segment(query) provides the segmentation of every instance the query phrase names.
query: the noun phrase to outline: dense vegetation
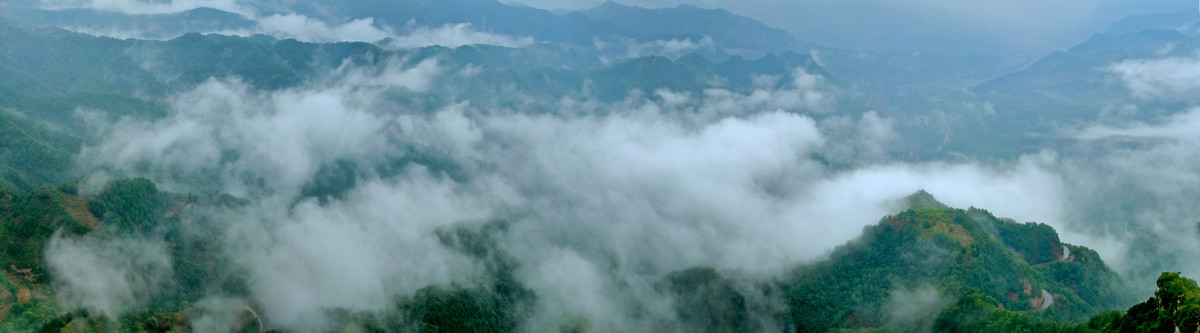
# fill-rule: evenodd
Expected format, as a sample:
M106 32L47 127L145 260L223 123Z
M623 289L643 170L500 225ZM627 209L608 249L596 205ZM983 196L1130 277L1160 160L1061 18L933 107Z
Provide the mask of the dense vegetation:
M189 310L189 305L211 290L245 291L242 282L228 271L228 264L219 258L217 245L209 240L213 230L201 230L206 223L187 223L207 218L195 208L230 209L245 205L244 200L221 194L200 195L176 194L158 191L155 185L146 179L115 180L100 193L92 196L81 196L74 184L23 191L0 190L0 264L4 265L2 278L4 287L0 292L0 331L35 331L67 326L91 328L98 331L108 331L112 328L154 331L186 324L181 322L180 311ZM174 275L177 280L172 290L155 298L148 310L118 318L107 318L84 309L63 309L56 301L54 279L56 272L48 267L45 251L48 243L55 238L108 237L132 234L156 234L169 241Z
M75 155L78 151L81 143L80 138L52 128L38 122L0 108L0 190L15 190L60 183L66 181Z
M519 330L535 304L536 295L520 283L513 274L518 264L501 246L496 238L507 230L508 222L499 220L483 223L463 222L438 230L438 237L443 245L470 257L485 267L487 275L474 281L441 285L432 285L418 290L413 296L395 298L392 308L381 313L359 313L339 310L333 311L347 331L353 329L371 332L395 332L408 331L431 332L511 332Z
M1009 220L998 219L985 211L973 208L966 210L946 208L921 191L908 199L914 208L883 219L880 224L866 228L862 237L835 250L827 261L798 269L796 282L789 287L787 296L795 323L801 331L824 331L835 328L880 328L897 329L896 325L913 322L915 318L896 318L888 315L898 291L928 289L950 298L959 297L958 305L947 307L946 302L912 306L929 306L914 316L932 318L939 315L955 317L962 307L972 308L984 305L1025 313L1044 320L1082 320L1100 311L1117 307L1127 301L1120 278L1103 264L1095 253L1082 247L1065 245L1075 249L1069 258L1061 258L1061 244L1052 228L1037 224L1018 224Z
M908 198L913 208L883 219L880 224L866 228L861 238L838 248L823 262L797 268L794 278L752 288L781 289L787 292L777 294L791 312L774 318L799 331L856 330L907 330L931 327L936 331L983 331L1154 332L1164 328L1193 330L1200 321L1200 287L1175 273L1163 273L1155 296L1123 313L1110 311L1131 301L1119 278L1108 270L1093 251L1069 244L1070 256L1028 261L1030 249L1043 248L1045 256L1063 255L1052 247L1030 245L1045 241L1063 247L1053 230L1038 224L1018 224L977 209L962 210L945 207L923 192ZM194 207L238 207L246 202L226 195L199 196L161 192L147 179L116 180L96 195L80 196L72 185L2 193L0 204L3 280L0 303L6 314L0 325L12 330L59 329L159 331L188 328L189 316L200 315L191 303L213 290L245 295L245 281L220 260L217 245L203 241L213 230L196 229L205 224L183 222L206 217ZM476 260L486 272L480 278L423 288L413 295L396 298L392 310L381 312L330 311L346 327L374 331L512 332L520 329L537 304L537 295L514 276L521 263L497 240L508 231L508 222L499 220L481 223L462 222L441 229L436 233L444 246ZM46 268L43 249L52 237L91 237L121 234L157 234L170 243L176 281L172 291L158 297L147 310L112 319L85 309L62 308L53 298L53 271ZM675 305L677 320L697 331L746 332L766 330L740 281L710 267L696 267L664 275L655 288ZM582 318L566 330L586 330L590 325ZM904 317L896 314L897 305L911 307ZM242 329L255 330L261 323L245 322ZM1051 296L1053 304L1045 304L1042 291Z
M940 315L934 328L938 331L983 332L1155 332L1194 332L1200 324L1200 290L1195 281L1181 276L1177 273L1162 273L1157 282L1158 291L1146 301L1133 306L1123 313L1118 311L1105 311L1080 324L1070 323L1039 321L1032 317L1021 313L997 308L994 301L985 296L974 294L965 296L949 310Z
M518 49L489 46L435 47L396 51L367 43L308 43L265 36L239 37L190 33L167 41L120 40L94 37L55 29L31 30L0 21L0 331L187 331L204 310L195 303L212 294L250 297L247 276L225 260L218 224L205 222L220 213L245 207L249 201L220 193L192 194L168 193L146 178L115 180L92 192L81 191L75 158L90 142L91 121L150 120L168 116L171 97L212 79L237 79L254 89L281 90L321 84L319 73L341 73L348 62L378 71L396 61L408 67L427 61L481 71L472 75L444 75L445 84L478 93L469 97L437 89L425 95L397 94L390 101L426 111L446 101L472 101L512 108L530 95L555 100L581 95L611 102L664 89L701 95L714 88L748 92L767 84L782 87L797 68L838 83L837 74L864 81L868 73L830 73L811 56L788 52L752 60L733 57L716 61L695 53L672 59L659 55L610 61L574 47L540 44ZM998 218L983 209L951 209L922 191L906 199L908 208L864 229L861 237L834 250L822 261L799 266L777 281L763 282L711 267L692 267L656 277L652 296L669 300L672 323L656 323L655 329L717 332L798 331L936 331L1195 332L1200 325L1200 287L1176 273L1162 273L1152 298L1120 312L1138 297L1090 248L1063 243L1049 225ZM482 266L481 275L425 287L394 299L380 312L327 309L346 331L511 332L525 329L540 303L537 293L518 278L522 263L504 247L508 221L458 222L435 232L440 245ZM59 301L54 268L47 261L47 248L54 240L140 237L164 241L170 253L171 284L141 309L115 318L94 309L72 307ZM1142 37L1180 44L1179 55L1196 39L1167 31L1098 39L1065 53L1055 54L1025 71L980 85L975 91L998 102L1001 119L1021 129L1048 122L1013 111L1051 103L1008 93L1042 89L1041 73L1073 72L1066 81L1048 83L1060 89L1111 60L1132 57L1121 39ZM337 160L320 166L292 203L313 199L322 205L342 199L363 179L392 177L418 163L438 176L464 182L470 176L448 153L406 142L398 152L381 153L375 161ZM250 304L238 318L241 331L254 332L267 328ZM598 326L580 317L559 329L582 333ZM1107 84L1075 97L1086 100L1117 88ZM1083 111L1064 107L1055 122L1077 119ZM1013 147L1038 146L1038 139L1020 138ZM859 68L860 63L842 59L839 68ZM843 93L862 88L849 83ZM1083 83L1102 85L1094 77Z
M103 38L51 28L34 31L16 24L0 24L0 188L23 190L59 184L80 178L75 159L83 146L93 142L98 127L123 119L158 120L170 113L170 99L210 79L238 80L257 90L291 89L318 84L323 73L338 73L346 63L377 71L393 65L412 67L429 60L447 68L475 68L481 71L471 76L441 75L442 83L473 94L464 95L436 90L421 95L397 94L391 98L426 113L437 105L461 101L505 107L524 106L536 111L552 111L548 106L526 105L529 96L553 100L580 94L609 102L665 89L698 94L713 87L745 92L758 88L754 79L763 76L778 78L776 85L786 84L797 67L810 73L830 77L809 55L787 53L750 60L735 57L716 62L694 53L675 59L653 56L604 63L599 56L576 48L545 44L521 48L474 45L451 48L436 46L407 50L390 50L371 43L305 43L292 39L280 40L262 35L243 37L191 33L166 41ZM420 147L409 147L404 159L446 159ZM322 195L331 185L317 181L305 194ZM461 179L463 174L449 166L444 170ZM345 166L331 166L328 171L346 170ZM405 165L390 160L386 165ZM446 162L430 161L440 167Z

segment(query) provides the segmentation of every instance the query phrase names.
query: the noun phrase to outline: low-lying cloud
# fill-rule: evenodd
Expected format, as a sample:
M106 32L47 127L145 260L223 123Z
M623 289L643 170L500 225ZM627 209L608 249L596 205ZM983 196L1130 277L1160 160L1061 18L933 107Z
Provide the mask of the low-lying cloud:
M1192 108L1162 119L1146 122L1134 121L1121 125L1097 125L1078 130L1075 138L1088 147L1079 159L1064 167L1067 179L1079 187L1069 202L1078 206L1071 210L1080 214L1072 219L1080 222L1075 227L1096 234L1107 235L1130 249L1125 258L1120 258L1119 266L1133 274L1152 274L1165 269L1181 270L1188 274L1200 274L1200 267L1185 258L1200 250L1195 240L1200 237L1200 225L1195 217L1200 215L1193 202L1200 197L1200 167L1200 110Z
M316 19L296 14L282 15L277 14L258 19L257 31L280 38L293 38L308 42L332 42L343 41L366 42L377 42L388 37L389 33L376 25L372 18L358 19L339 25L331 25Z
M511 226L499 238L503 248L521 263L514 276L539 295L538 309L528 324L549 328L581 317L617 330L672 320L670 306L651 286L666 273L699 265L737 272L745 279L767 281L860 235L862 228L899 209L895 200L923 188L953 207L984 207L997 215L1054 225L1066 241L1086 245L1098 243L1105 258L1132 258L1121 245L1135 241L1086 224L1091 216L1079 212L1110 198L1079 196L1082 192L1113 191L1123 183L1099 183L1085 177L1105 170L1050 151L1010 161L901 163L889 160L890 144L900 139L892 120L873 112L839 113L838 92L820 76L798 69L787 78L759 77L759 87L743 93L716 89L695 93L662 90L606 104L583 96L526 103L553 106L548 112L456 102L413 110L395 98L454 89L440 84L439 76L464 70L429 61L408 65L392 62L363 67L348 66L309 86L272 92L252 90L235 81L212 80L176 98L171 115L156 121L120 120L102 134L104 140L83 150L82 165L118 177L144 175L175 191L216 189L253 199L251 206L221 216L229 260L249 275L249 293L242 300L211 304L261 304L261 312L275 326L300 330L327 327L329 308L382 312L392 300L430 284L466 283L484 271L478 263L441 245L434 231L460 221L508 220ZM304 190L323 170L347 161L359 167L342 195L307 197ZM1116 172L1109 179L1133 180L1145 175ZM647 309L637 318L623 309ZM1124 171L1125 165L1114 162L1105 165Z
M1174 57L1172 58L1128 60L1109 66L1108 70L1116 74L1135 97L1144 100L1167 101L1196 101L1195 91L1200 90L1200 58L1194 57Z
M453 48L465 45L473 45L480 44L519 48L534 44L534 39L530 37L517 37L475 30L470 23L449 24L438 27L417 26L411 22L403 32L393 36L382 45L400 49L410 49L438 45Z
M411 22L399 31L391 27L379 24L372 18L361 18L338 24L333 24L314 18L296 14L281 15L277 14L257 19L257 27L250 31L233 31L229 33L244 35L261 33L280 38L291 38L308 42L336 42L345 41L378 43L382 46L397 49L411 49L432 46L443 46L453 48L465 45L490 45L519 48L535 44L533 37L517 37L494 33L478 31L469 23L448 24L438 27L419 26Z
M616 37L604 39L598 38L593 41L593 46L607 58L620 59L636 58L648 56L662 56L672 59L677 59L688 54L693 53L714 57L722 55L723 51L719 48L711 37L706 36L701 38L689 38L663 39L644 42L640 42L631 38L621 37Z
M994 174L1020 171L984 171L974 166L882 167L840 173L829 170L816 158L840 143L828 142L820 121L797 112L827 105L809 101L820 92L820 78L803 72L781 91L759 90L748 95L712 91L693 97L662 91L656 99L595 106L610 109L603 117L569 110L554 114L527 114L517 110L478 110L460 102L428 115L387 108L380 93L360 90L421 69L380 71L381 76L345 75L337 85L260 94L234 83L211 81L178 98L174 114L157 122L120 122L100 145L85 149L84 160L125 175L148 171L168 187L188 189L187 177L170 177L176 173L216 174L222 190L255 198L259 203L229 233L230 244L243 244L230 255L250 273L254 301L263 302L265 314L284 327L319 327L322 310L335 307L362 310L384 308L390 295L402 295L428 284L443 283L472 270L469 262L441 247L433 236L434 229L458 221L500 217L514 220L508 248L535 271L588 267L616 271L585 278L580 290L605 290L621 284L649 288L648 282L671 271L699 264L737 270L768 277L852 238L891 209L886 202L936 183L929 180L948 173L960 179L953 186L980 186L1038 179L1015 176L997 182ZM433 175L420 166L387 179L367 178L343 199L325 205L312 200L285 208L320 167L341 159L369 161L373 153L389 150L388 138L430 146L451 155L471 172L470 179L462 182ZM597 303L577 306L578 314L606 321L626 315L612 312L630 302L607 291L591 293ZM886 132L887 122L872 113L857 119L838 119L828 128L840 130L863 123L867 132ZM572 302L572 294L536 285L550 304ZM690 117L679 111L713 108ZM530 285L548 279L529 273ZM1021 201L1012 195L992 199Z
M56 234L49 243L46 250L47 262L61 288L57 295L65 305L88 309L115 318L132 311L137 311L149 305L153 298L169 288L172 283L172 260L167 249L167 243L161 240L124 238L116 239L90 236L79 239L65 238Z
M1196 140L1200 134L1200 108L1192 108L1191 110L1170 116L1156 123L1137 122L1123 126L1098 126L1088 127L1075 134L1076 139L1091 141L1114 138L1141 139L1183 139Z

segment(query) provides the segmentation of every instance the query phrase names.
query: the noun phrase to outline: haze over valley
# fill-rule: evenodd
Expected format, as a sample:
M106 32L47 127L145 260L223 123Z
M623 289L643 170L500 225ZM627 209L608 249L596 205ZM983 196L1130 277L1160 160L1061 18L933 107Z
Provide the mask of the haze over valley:
M0 0L0 327L2 331L85 332L420 332L1071 331L1196 331L1200 321L1200 211L1200 11L1193 2L1107 0L1033 1L637 1L351 0Z

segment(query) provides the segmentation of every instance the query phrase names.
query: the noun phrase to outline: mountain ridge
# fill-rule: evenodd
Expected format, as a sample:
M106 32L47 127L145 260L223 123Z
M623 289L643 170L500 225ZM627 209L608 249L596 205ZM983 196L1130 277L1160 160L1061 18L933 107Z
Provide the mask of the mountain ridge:
M802 51L810 44L799 40L784 30L772 27L750 18L733 14L723 9L705 9L685 4L670 8L651 9L623 4L610 0L595 7L579 11L589 17L609 22L620 28L654 38L666 38L692 33L711 37L720 45L735 52L751 56L790 51Z
M1061 243L1056 232L1047 225L1034 223L1019 224L1012 220L1000 219L983 210L972 208L966 210L950 208L939 202L926 192L921 191L902 199L910 207L898 214L885 217L878 224L866 227L862 236L838 247L823 261L799 268L796 280L787 293L794 320L802 332L835 329L863 329L906 330L886 316L889 297L901 290L926 290L932 286L942 295L962 300L976 294L984 296L991 311L1015 311L1046 320L1085 320L1097 313L1132 303L1132 298L1124 296L1124 281L1107 267L1095 252L1084 247ZM916 322L931 323L941 314L955 311L961 304L942 301ZM1070 258L1063 258L1062 246L1070 246ZM969 325L971 320L956 321L954 325Z

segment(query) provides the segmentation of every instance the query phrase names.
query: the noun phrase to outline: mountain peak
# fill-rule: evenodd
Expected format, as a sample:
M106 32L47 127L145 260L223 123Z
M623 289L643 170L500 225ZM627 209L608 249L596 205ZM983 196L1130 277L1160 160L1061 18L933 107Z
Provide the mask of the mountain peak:
M674 8L679 9L697 10L706 11L724 11L720 9L718 9L699 7L694 5L688 4L679 4Z
M933 196L923 189L912 194L902 198L903 206L909 209L943 209L950 207L940 202Z
M607 0L592 8L617 8L632 7L627 5L619 3L613 0Z
M723 9L709 9L688 5L680 5L675 7L651 9L620 4L610 0L596 7L579 11L590 18L607 22L626 31L630 31L649 38L675 38L686 35L697 35L710 37L718 47L727 50L745 50L743 55L757 58L767 53L777 53L793 50L802 43L786 31L769 26L751 18L733 14Z

